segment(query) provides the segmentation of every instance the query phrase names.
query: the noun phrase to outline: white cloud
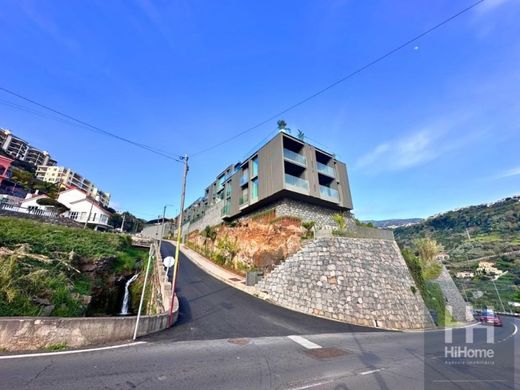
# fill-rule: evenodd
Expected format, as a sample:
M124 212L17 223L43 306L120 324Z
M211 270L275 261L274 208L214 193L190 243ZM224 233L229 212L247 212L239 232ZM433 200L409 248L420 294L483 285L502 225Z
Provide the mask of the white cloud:
M427 129L424 129L417 132L398 139L386 142L378 145L372 150L359 158L356 164L357 169L358 168L374 171L396 171L406 169L433 160L446 150L439 147L438 142L440 134Z
M495 177L498 179L505 178L506 178L514 176L519 176L520 174L520 166L515 168L514 168L504 171Z
M509 2L511 0L487 0L482 3L478 5L476 9L478 13L482 14L491 11L504 4L505 3Z

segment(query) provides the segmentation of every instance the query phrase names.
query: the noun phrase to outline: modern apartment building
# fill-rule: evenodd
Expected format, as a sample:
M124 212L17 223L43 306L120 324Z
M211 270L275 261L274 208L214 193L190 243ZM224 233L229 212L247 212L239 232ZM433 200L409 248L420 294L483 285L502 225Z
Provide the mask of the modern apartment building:
M285 215L296 216L304 220L312 220L321 225L334 226L332 216L336 213L348 213L353 208L346 166L343 162L338 161L334 155L282 131L251 155L244 162L231 165L218 175L216 179L205 191L204 196L198 199L185 210L183 221L189 231L202 228L206 225L213 225L226 220L232 220L267 210L273 210L277 216Z
M43 165L50 165L48 166L56 165L56 161L52 159L50 155L46 152L33 147L27 142L20 138L15 136L8 129L0 129L0 147L9 157L22 161L24 161L34 166Z
M62 187L67 188L75 187L85 192L89 196L96 200L105 207L108 207L110 199L110 194L102 191L93 184L93 183L77 173L68 168L61 166L49 166L39 165L36 171L36 177L43 181L57 184L61 184Z

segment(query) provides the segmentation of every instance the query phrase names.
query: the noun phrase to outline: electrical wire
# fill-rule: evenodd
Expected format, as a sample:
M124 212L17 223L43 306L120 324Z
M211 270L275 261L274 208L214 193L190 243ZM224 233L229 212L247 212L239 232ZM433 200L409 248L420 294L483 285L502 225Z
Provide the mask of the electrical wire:
M94 125L62 112L51 107L24 96L4 87L0 86L0 90L32 104L59 115L72 121L93 132L114 138L140 148L177 162L183 162L180 158L171 155L163 151L118 135ZM20 106L15 103L11 103L12 107L14 105ZM20 109L24 109L19 107L14 107Z
M487 0L478 0L478 1L461 10L430 28L388 51L371 61L314 93L258 123L220 142L191 154L192 157L205 153L232 141L241 136L252 131L290 111L304 104L340 84L382 61L400 50L422 38L469 11L485 1Z

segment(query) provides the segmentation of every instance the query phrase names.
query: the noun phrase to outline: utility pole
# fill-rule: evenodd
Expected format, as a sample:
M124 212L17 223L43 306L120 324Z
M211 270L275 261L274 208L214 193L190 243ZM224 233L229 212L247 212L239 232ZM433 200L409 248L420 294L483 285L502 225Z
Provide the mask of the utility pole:
M124 225L126 216L127 215L123 213L123 217L122 221L121 228L120 227L121 232L124 232Z
M177 227L177 240L174 266L172 278L172 284L171 297L169 319L169 325L171 328L173 321L173 306L175 294L175 287L179 264L179 256L181 240L182 232L182 224L184 204L185 199L186 181L189 168L188 165L188 155L186 154L185 156L180 158L184 161L184 169L182 189L181 198L180 208L180 212L178 216Z
M493 284L498 297L502 308L502 312L505 313L505 308L499 293L497 287L495 283L495 281L493 278L491 279Z
M159 253L161 253L161 247L164 234L164 230L165 216L167 205L165 205L163 209L162 220L160 237L159 238Z
M94 205L95 204L91 203L91 206L86 220L84 225L83 229L86 229L87 227L88 222L90 219L92 211Z

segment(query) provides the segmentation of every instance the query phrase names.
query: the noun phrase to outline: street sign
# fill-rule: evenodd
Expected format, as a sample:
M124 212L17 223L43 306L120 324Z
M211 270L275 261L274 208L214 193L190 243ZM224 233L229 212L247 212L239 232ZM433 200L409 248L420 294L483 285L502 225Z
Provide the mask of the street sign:
M167 257L163 259L163 265L168 268L172 267L174 263L174 258L171 256L167 256Z

